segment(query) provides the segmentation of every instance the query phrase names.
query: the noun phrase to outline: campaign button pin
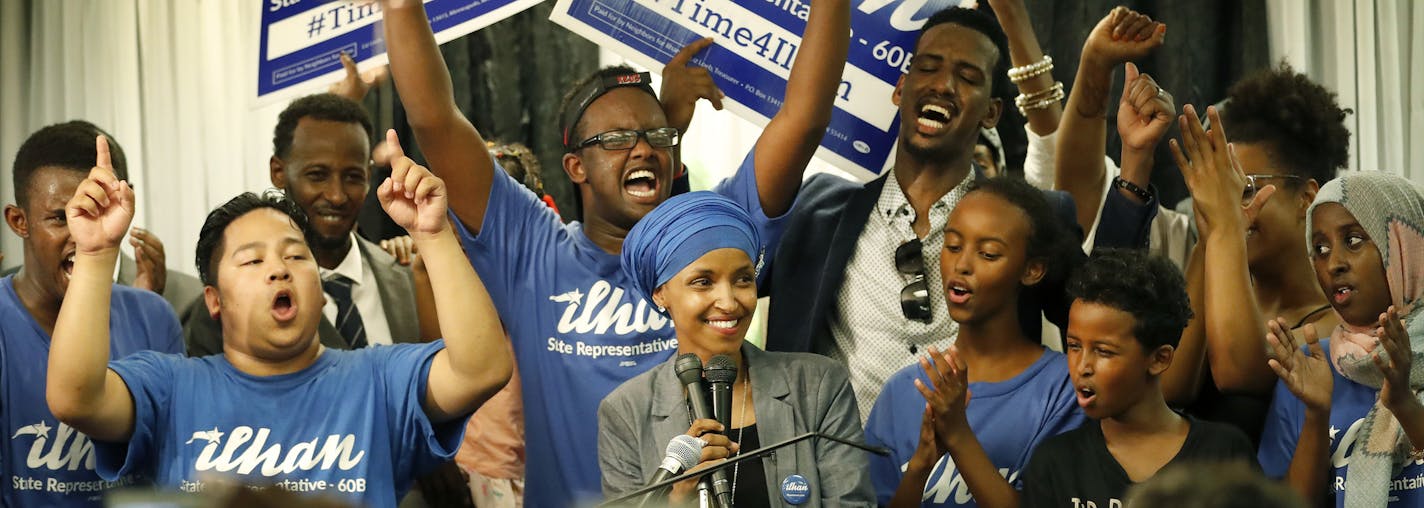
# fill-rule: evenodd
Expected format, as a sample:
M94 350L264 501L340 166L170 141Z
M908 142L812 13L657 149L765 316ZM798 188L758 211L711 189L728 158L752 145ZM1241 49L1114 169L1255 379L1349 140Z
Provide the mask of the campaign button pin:
M794 505L799 505L805 503L810 494L810 489L809 484L803 476L797 474L793 474L785 478L781 483L781 493L784 500L788 503Z

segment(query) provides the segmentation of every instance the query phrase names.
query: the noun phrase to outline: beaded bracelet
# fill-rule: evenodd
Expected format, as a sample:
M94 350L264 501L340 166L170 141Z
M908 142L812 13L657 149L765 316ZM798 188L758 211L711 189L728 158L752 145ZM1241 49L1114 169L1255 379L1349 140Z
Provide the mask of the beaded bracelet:
M1021 93L1015 98L1016 104L1021 105L1039 101L1062 91L1063 85L1061 81L1049 87L1039 91L1030 93Z
M1036 93L1030 96L1019 95L1015 101L1020 113L1026 116L1028 111L1043 109L1057 103L1065 97L1060 81L1053 87L1045 91Z
M1043 59L1037 62L1023 66L1010 68L1008 72L1008 76L1013 83L1017 84L1042 74L1049 72L1053 69L1053 61L1051 56L1044 55Z

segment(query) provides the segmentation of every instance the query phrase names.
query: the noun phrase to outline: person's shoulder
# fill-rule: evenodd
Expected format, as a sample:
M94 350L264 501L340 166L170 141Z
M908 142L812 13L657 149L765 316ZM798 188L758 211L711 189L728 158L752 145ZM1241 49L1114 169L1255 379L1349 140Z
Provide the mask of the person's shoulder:
M664 361L644 372L620 384L601 401L599 406L601 414L604 407L615 407L628 406L641 401L651 401L654 384L654 380L665 371L674 367L671 362Z
M160 305L168 308L169 306L162 296L149 290L131 287L115 283L112 286L113 290L111 300L120 303L130 303L145 306Z
M405 360L420 359L431 356L445 348L444 339L436 339L429 342L415 343L375 344L358 349L346 350L331 348L325 348L323 355L331 355L335 359L341 361L349 361L353 360L386 363Z
M176 353L171 353L145 349L137 351L122 358L110 362L110 366L121 373L145 373L151 376L161 373L171 375L176 375L182 372L212 370L217 369L217 362L227 361L220 355L195 358Z
M805 204L812 204L820 202L841 203L850 195L860 191L885 178L881 177L866 183L859 182L828 173L818 173L805 180L800 191L798 200Z
M149 320L154 317L165 318L170 318L173 323L178 323L178 317L174 308L163 296L146 289L135 288L118 284L112 284L111 308L114 313L122 313L128 315L125 317L142 317Z
M898 387L902 385L911 385L915 379L922 377L923 368L916 362L907 365L901 368L888 377L885 384L885 388Z
M396 271L406 273L412 272L409 266L400 265L397 261L396 258L383 249L376 243L366 239L359 235L356 235L356 241L359 246L361 255L364 257L365 261L371 265L373 269L383 269L387 271Z
M1250 441L1243 431L1232 425L1195 418L1191 418L1192 429L1188 431L1196 436L1197 445L1193 448L1204 450L1224 450L1228 451L1251 450L1252 446Z
M1051 457L1057 457L1072 456L1079 453L1086 443L1093 439L1094 429L1091 427L1097 424L1089 420L1078 427L1068 431L1049 437L1041 442L1034 450L1033 455L1036 457L1042 454Z
M762 351L765 357L785 366L787 371L795 371L803 377L827 377L831 379L848 378L848 372L845 365L839 361L823 355L811 353L797 352L770 352Z

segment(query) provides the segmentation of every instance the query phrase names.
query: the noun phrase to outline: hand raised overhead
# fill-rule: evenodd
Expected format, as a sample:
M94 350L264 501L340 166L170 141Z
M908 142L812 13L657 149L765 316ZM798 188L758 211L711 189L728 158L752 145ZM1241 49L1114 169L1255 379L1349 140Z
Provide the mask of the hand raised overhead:
M1213 228L1223 224L1234 223L1243 231L1275 191L1275 186L1267 186L1257 191L1249 203L1243 204L1242 200L1247 184L1245 172L1233 148L1228 144L1219 112L1213 105L1206 109L1212 126L1211 130L1204 130L1195 109L1190 104L1184 107L1185 114L1178 117L1181 141L1170 141L1171 152L1192 196L1198 215L1198 222L1204 236Z
M1147 56L1150 52L1163 44L1167 26L1163 23L1154 21L1149 17L1119 5L1100 21L1090 33L1083 49L1086 59L1111 67Z
M669 125L685 132L690 124L695 110L696 102L700 99L707 99L716 110L721 110L724 95L716 85L708 69L697 65L689 65L693 56L712 46L713 38L704 38L690 43L685 46L667 62L662 71L663 78L660 94L661 100Z
M82 254L95 254L108 249L117 249L133 218L134 212L134 192L127 182L118 180L112 166L108 143L105 135L96 137L97 164L79 185L75 194L65 207L67 222L71 237L76 242L76 252Z
M1161 88L1150 75L1138 72L1136 65L1130 62L1126 64L1124 87L1117 115L1118 131L1125 149L1141 151L1152 151L1172 124L1176 111L1171 95Z
M378 198L383 208L393 221L408 231L412 237L418 240L430 237L450 229L446 214L448 204L446 190L443 180L431 174L429 170L404 155L395 132L393 129L387 131L387 143L392 149L391 165L392 173L377 189Z
M333 84L328 87L328 92L358 102L362 101L371 88L376 86L388 76L388 65L382 65L371 68L363 72L359 71L352 57L347 52L341 52L340 60L346 73L342 80Z

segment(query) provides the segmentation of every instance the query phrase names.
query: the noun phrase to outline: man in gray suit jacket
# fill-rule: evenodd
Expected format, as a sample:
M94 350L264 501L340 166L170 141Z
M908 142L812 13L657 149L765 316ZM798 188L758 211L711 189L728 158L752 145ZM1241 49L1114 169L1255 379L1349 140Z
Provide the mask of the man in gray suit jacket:
M372 122L360 104L332 94L319 94L296 99L280 114L274 134L274 153L269 162L272 185L286 192L308 215L314 234L309 243L320 269L327 300L318 332L324 345L342 350L372 345L421 340L411 268L399 265L392 256L355 233L357 217L370 187ZM193 305L183 317L188 353L193 356L221 353L221 328L203 304Z

